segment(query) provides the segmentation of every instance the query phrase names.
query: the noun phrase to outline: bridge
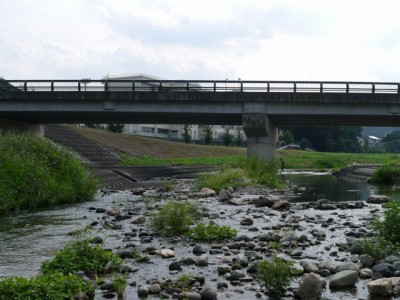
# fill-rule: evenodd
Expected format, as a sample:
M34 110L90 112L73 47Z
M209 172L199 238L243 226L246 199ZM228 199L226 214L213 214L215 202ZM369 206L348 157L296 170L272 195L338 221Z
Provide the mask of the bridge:
M0 128L19 128L40 134L41 124L72 123L127 123L238 125L242 125L247 136L248 155L257 155L262 158L274 157L277 138L277 127L282 126L310 125L314 126L335 125L364 126L400 126L400 83L374 82L263 81L155 80L0 80Z

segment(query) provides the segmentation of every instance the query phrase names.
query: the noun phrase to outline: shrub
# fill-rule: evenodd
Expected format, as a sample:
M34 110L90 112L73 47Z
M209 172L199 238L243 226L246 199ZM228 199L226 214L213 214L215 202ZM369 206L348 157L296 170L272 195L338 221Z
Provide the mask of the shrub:
M257 183L265 185L272 188L283 188L284 185L281 179L278 175L279 166L279 162L273 159L269 160L263 160L256 157L252 157L247 159L240 162L239 166L244 169L248 177Z
M386 184L393 184L399 181L400 179L400 167L397 165L389 165L385 164L387 165L383 165L376 171L372 174L371 181L373 183L385 185Z
M187 201L168 200L160 210L152 215L150 219L150 223L152 227L156 230L161 232L167 236L175 236L185 234L189 229L190 225L192 225L197 217L197 207L193 204Z
M82 278L72 274L63 274L55 272L50 275L41 275L31 278L25 278L15 277L5 278L0 280L0 300L18 300L22 299L33 300L56 300L75 299L75 295L80 294L85 294L92 297L94 296L94 287L91 283L82 281Z
M115 267L123 262L117 255L103 249L101 244L92 244L89 239L83 236L79 236L76 240L71 241L62 248L55 252L54 258L43 263L41 267L41 273L47 275L55 272L59 272L65 274L74 273L78 271L86 271L90 270L103 271L106 264L110 262Z
M123 299L124 297L125 291L127 284L127 278L126 274L114 274L112 281L114 286L115 291L117 292L118 298L119 300L120 298Z
M363 253L369 255L375 259L378 260L390 255L399 255L400 243L394 244L391 242L386 240L382 237L378 236L374 236L376 237L364 238L362 242Z
M29 209L42 207L65 203L77 202L92 199L98 187L98 180L91 174L87 172L75 156L69 151L55 144L48 140L26 135L8 134L0 137L0 213L6 213L13 210L20 209Z
M278 296L282 294L291 281L295 277L292 269L293 263L285 260L277 256L273 256L273 258L269 260L264 260L257 264L257 279L266 290L267 293L273 296Z
M237 236L238 231L231 227L226 225L220 226L211 222L207 225L201 222L194 227L189 230L188 235L190 238L196 241L207 241L205 242L221 241L232 238Z
M378 236L392 243L400 243L400 202L395 201L391 201L384 204L384 212L383 219L374 221L372 224L373 229L377 232Z

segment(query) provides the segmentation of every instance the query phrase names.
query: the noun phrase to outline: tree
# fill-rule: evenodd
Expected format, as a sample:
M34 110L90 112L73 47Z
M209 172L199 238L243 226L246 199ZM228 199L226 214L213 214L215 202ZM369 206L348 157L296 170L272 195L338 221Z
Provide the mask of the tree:
M183 124L183 129L182 136L184 140L185 143L188 144L191 142L191 136L190 131L192 126L187 124L185 124L184 126Z
M292 132L289 130L285 130L281 138L281 140L285 142L286 145L289 145L294 143L294 138Z
M222 136L223 142L225 146L230 146L233 140L233 136L230 132L230 129L229 128L225 128L225 130Z
M108 124L107 126L107 130L112 131L110 132L122 133L125 125L123 124Z
M243 133L240 127L236 127L236 133L235 131L236 137L236 145L240 147L243 146L244 142L244 138Z
M318 151L333 152L362 152L362 148L358 140L361 135L362 127L327 126L316 126L312 127L302 126L298 127L292 127L288 128L293 134L295 141L299 141L304 138L308 140L309 146Z
M299 145L302 150L305 150L307 147L309 143L308 140L303 138L302 140L301 138Z
M391 142L396 140L400 140L400 131L395 130L397 131L392 131L392 132L386 135L382 138L382 142L387 143L387 142Z
M202 135L204 139L205 144L207 145L211 144L212 140L213 132L213 126L211 125L205 125L204 129L203 127Z

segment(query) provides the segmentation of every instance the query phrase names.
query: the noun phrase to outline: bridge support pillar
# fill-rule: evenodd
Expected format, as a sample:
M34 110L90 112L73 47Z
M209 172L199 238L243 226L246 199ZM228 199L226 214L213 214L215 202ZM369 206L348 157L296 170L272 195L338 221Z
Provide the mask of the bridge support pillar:
M38 124L34 124L23 122L8 119L0 118L0 131L2 132L11 131L19 133L25 133L34 135L39 137L43 137L44 135L44 130L43 125Z
M244 114L242 118L242 122L244 131L247 137L247 157L256 156L261 159L270 159L275 157L276 153L276 144L278 136L278 129L270 120L267 115L263 114L253 113Z

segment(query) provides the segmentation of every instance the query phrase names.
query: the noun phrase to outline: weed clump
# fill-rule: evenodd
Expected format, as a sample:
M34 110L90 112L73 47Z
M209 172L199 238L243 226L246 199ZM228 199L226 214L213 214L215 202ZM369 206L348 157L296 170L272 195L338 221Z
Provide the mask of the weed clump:
M210 222L208 225L203 223L199 223L194 227L189 230L188 235L190 238L196 241L204 241L206 242L221 241L233 238L237 236L238 232L237 230L227 225L223 225L221 226Z
M88 200L92 199L98 187L98 181L95 176L87 172L80 162L71 152L64 148L55 144L48 140L26 135L8 134L0 137L0 214L20 209L32 209L66 203L70 203Z
M150 225L156 230L167 236L175 236L182 235L188 232L190 226L194 223L198 216L197 206L192 203L188 201L184 201L168 200L160 210L152 215L150 219Z
M387 164L386 165L382 165L378 170L373 173L371 179L369 180L373 183L383 185L388 185L393 184L400 181L400 168L398 165L390 164L392 165Z
M294 263L281 258L277 256L273 256L270 260L264 260L257 264L257 279L265 289L267 293L272 296L278 296L283 294L286 287L290 284L291 280L295 277L294 273L292 269Z

